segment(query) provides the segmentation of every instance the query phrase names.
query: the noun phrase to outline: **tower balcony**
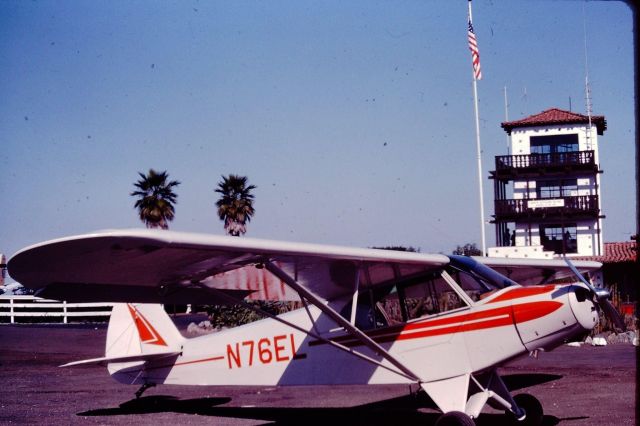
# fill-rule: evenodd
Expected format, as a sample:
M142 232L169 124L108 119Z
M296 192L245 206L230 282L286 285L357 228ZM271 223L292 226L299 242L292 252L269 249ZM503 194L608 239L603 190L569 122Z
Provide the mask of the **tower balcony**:
M516 199L494 200L495 213L493 222L508 222L527 221L531 220L536 221L551 221L571 219L593 219L601 217L599 208L597 195L583 195L579 196L570 196L550 198L524 199Z
M490 172L491 178L498 179L511 179L547 175L562 174L574 172L586 172L599 173L598 166L595 161L595 154L593 150L585 151L553 152L555 153L497 156L495 158L495 171Z

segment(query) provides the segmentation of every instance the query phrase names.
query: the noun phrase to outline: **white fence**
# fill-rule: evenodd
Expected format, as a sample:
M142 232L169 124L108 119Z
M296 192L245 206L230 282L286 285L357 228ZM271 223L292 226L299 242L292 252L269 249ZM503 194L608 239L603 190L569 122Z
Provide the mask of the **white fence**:
M34 296L0 296L0 318L9 317L11 324L15 323L18 318L28 317L49 318L62 318L63 323L68 323L69 318L80 317L109 317L111 313L111 309L100 310L97 308L109 308L113 307L113 303L70 303L53 300L39 298Z

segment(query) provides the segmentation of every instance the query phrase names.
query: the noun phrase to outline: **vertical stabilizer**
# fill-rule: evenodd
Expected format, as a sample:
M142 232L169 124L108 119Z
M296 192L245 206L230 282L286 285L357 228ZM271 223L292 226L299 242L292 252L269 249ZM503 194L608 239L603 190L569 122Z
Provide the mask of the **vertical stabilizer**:
M108 329L105 356L114 357L160 353L179 349L183 339L176 327L161 305L157 304L115 304L112 312Z
M158 304L116 304L113 308L108 328L105 358L109 359L128 358L135 359L136 356L141 356L139 360L119 362L108 362L109 373L117 380L123 383L163 383L162 372L157 370L153 377L149 376L147 369L147 364L163 354L174 355L181 350L184 340L175 325L162 306Z

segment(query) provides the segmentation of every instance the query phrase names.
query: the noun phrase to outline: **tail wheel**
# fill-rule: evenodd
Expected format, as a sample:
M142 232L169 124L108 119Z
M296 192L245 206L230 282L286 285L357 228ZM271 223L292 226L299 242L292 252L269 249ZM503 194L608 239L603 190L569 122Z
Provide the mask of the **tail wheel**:
M524 426L541 426L543 419L543 407L537 398L529 394L520 394L513 397L517 406L525 410L526 416L523 420L519 421L514 419L513 425Z
M438 418L434 426L476 426L472 418L466 414L462 412L457 411L453 411L444 414Z

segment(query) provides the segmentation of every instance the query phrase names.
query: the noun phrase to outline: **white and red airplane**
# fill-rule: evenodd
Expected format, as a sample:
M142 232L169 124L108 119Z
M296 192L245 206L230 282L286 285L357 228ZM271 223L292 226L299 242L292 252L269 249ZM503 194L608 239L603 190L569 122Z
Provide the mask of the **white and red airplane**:
M503 409L523 425L537 425L542 421L543 409L535 397L525 394L512 397L496 370L499 365L536 350L549 350L592 329L598 321L597 305L611 311L606 292L593 286L578 273L598 270L600 263L553 260L492 259L305 244L152 230L103 231L46 242L23 249L7 262L12 277L41 296L62 300L119 302L110 316L105 357L66 364L103 363L118 382L141 385L137 395L155 384L204 385L418 384L443 413L436 425L473 425L486 403ZM159 303L244 304L247 298L301 301L303 308L277 316L266 313L263 320L205 336L184 338ZM550 284L563 278L566 284Z

